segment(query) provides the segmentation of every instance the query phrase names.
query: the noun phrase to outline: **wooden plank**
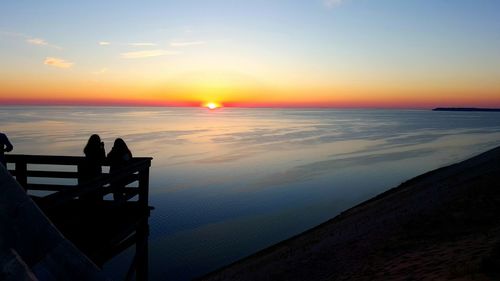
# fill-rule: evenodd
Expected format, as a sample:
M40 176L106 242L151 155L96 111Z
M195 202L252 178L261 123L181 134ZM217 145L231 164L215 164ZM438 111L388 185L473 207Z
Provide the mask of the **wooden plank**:
M6 155L7 162L13 163L15 162L22 161L31 164L37 164L60 165L76 165L81 162L85 159L84 157L66 156L60 156L38 155L29 155L11 154Z

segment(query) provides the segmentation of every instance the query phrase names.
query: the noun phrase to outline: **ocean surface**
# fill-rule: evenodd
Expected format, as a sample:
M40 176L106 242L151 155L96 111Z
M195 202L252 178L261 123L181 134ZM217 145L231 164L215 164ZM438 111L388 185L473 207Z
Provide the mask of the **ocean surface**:
M186 280L208 272L303 231L329 219L346 209L421 173L456 162L500 145L500 112L436 112L424 110L343 110L317 109L247 109L225 108L211 111L201 108L45 107L0 107L0 130L8 135L14 145L16 154L81 155L89 135L96 133L105 141L107 153L116 137L123 137L135 156L153 156L150 184L150 205L154 206L150 219L149 265L151 280ZM104 267L104 271L117 280L124 279L134 252L130 249L119 255Z

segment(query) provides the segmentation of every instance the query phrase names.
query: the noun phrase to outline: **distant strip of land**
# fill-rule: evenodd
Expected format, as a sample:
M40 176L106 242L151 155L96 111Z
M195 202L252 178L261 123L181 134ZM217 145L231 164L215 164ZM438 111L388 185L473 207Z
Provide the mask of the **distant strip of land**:
M500 108L471 108L463 107L465 108L446 107L437 107L439 108L434 108L433 111L451 111L470 112L480 111L483 112L500 112Z
M240 280L355 280L359 281L418 280L500 280L500 147L465 161L432 171L412 179L346 211L334 218L304 233L275 245L200 278L205 281Z

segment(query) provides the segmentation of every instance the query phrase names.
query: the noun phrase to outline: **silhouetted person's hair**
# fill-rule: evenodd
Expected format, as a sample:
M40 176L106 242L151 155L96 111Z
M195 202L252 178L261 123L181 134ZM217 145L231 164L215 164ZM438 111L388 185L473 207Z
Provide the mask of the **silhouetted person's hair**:
M84 149L84 154L87 156L96 152L100 150L103 143L101 141L100 135L94 134L92 135L91 135Z
M132 154L129 149L125 142L122 138L116 138L114 142L113 147L111 151L108 155L108 159L110 154L116 154L116 156L118 156L132 158ZM124 159L125 161L130 160L128 159Z

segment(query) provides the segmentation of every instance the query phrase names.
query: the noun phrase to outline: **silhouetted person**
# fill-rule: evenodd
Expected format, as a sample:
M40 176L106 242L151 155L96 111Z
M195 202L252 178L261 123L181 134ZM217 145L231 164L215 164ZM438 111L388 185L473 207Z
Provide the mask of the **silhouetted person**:
M105 153L104 144L101 140L100 136L94 133L89 139L84 149L85 159L80 171L80 183L84 183L88 181L96 178L102 175L102 165L105 159Z
M5 152L9 152L13 150L13 146L5 134L1 133L0 134L0 163L6 167L7 167L6 162L6 160L4 154Z
M127 166L132 159L132 153L131 153L123 139L117 138L114 143L112 150L108 153L107 158L109 162L110 168L110 174L117 173L115 172L120 172L123 168ZM113 183L112 185L114 197L115 200L120 200L124 198L124 188L126 184L127 178L121 179Z

